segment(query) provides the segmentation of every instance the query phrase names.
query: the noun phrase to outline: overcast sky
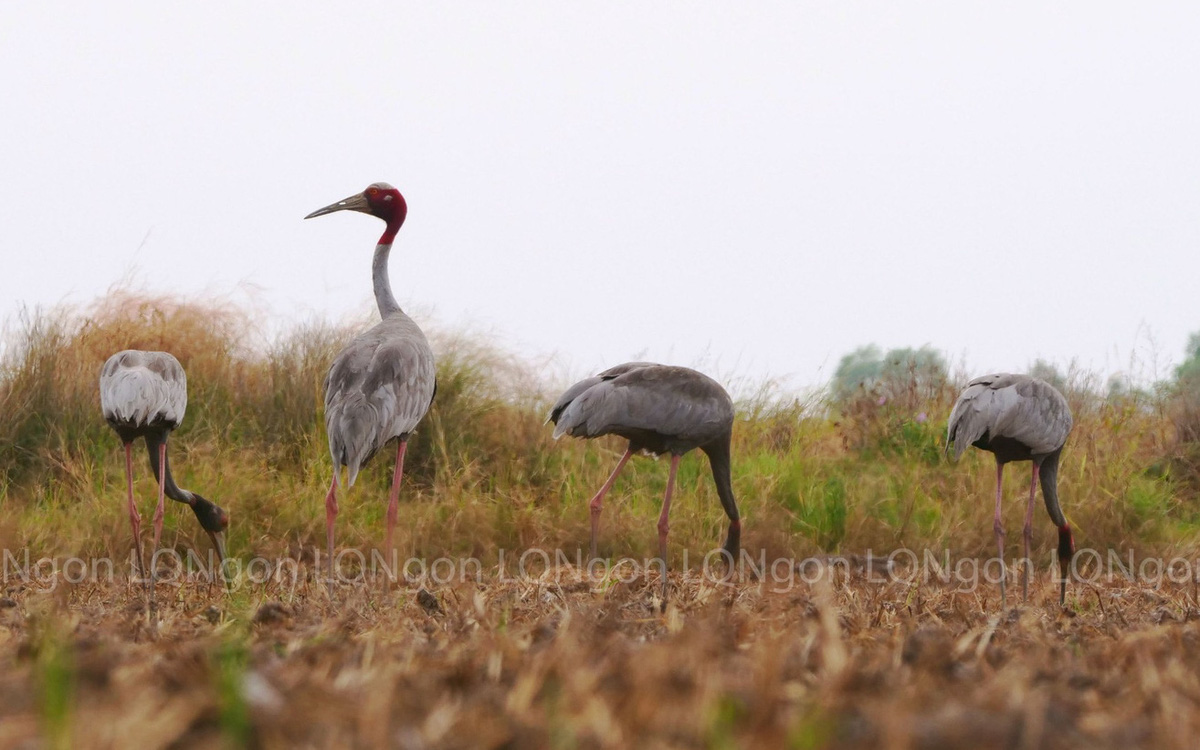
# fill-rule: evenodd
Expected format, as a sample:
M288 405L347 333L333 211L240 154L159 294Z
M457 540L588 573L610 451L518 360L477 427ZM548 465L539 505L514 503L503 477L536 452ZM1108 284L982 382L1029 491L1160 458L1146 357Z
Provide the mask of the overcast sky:
M361 316L371 300L370 255L382 224L349 212L304 222L304 214L383 179L400 188L410 207L390 262L400 304L432 315L437 325L489 330L506 349L556 360L577 375L634 358L693 364L750 377L781 376L797 388L827 380L842 354L872 341L884 347L932 345L972 371L1024 369L1036 358L1108 372L1178 362L1189 331L1200 329L1200 7L1193 3L1016 2L836 2L117 3L7 2L0 31L2 81L0 168L4 270L0 277L0 315L9 320L21 306L90 302L124 277L151 291L254 297L282 322Z

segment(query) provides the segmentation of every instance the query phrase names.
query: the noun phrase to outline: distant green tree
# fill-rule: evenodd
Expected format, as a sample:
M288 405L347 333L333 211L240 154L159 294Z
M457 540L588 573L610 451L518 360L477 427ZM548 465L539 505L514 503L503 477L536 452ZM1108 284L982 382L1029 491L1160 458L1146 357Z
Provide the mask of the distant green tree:
M1127 373L1118 372L1111 375L1106 382L1105 391L1105 399L1111 403L1121 401L1136 402L1148 407L1154 397L1152 391L1143 386L1139 386Z
M1040 379L1050 384L1060 391L1064 391L1066 387L1066 379L1055 365L1039 358L1035 360L1027 373L1032 376Z
M891 349L884 357L881 381L891 393L884 394L898 399L902 393L913 395L920 399L933 398L948 380L945 360L941 353L926 344L918 349L908 348Z
M1181 455L1186 456L1182 461L1197 479L1200 479L1200 399L1200 331L1190 334L1185 350L1185 360L1175 369L1175 380L1170 389L1169 413L1176 430L1176 438L1181 447Z
M1185 359L1176 369L1175 373L1178 384L1183 387L1195 388L1200 385L1200 330L1189 335L1188 342L1185 348Z
M883 358L881 349L872 343L858 348L842 357L835 372L832 385L834 400L845 401L861 391L871 389L883 370Z
M1140 393L1140 391L1134 387L1129 377L1123 373L1113 373L1108 379L1106 383L1106 397L1110 400L1126 397Z
M947 369L943 355L928 345L915 349L910 347L896 348L883 353L878 346L871 344L858 348L842 357L835 372L831 388L834 401L842 403L868 395L885 401L898 400L913 404L934 397L947 381Z

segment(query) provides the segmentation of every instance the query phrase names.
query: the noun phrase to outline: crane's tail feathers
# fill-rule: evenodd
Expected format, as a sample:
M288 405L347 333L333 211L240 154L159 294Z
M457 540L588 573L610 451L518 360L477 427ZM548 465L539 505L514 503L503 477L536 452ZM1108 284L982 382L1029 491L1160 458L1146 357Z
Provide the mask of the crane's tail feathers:
M336 463L333 476L333 480L339 489L353 487L360 469L356 467L346 466ZM342 474L344 468L348 474L344 478Z
M556 410L555 428L552 434L553 439L557 440L564 435L576 435L576 429L586 424L586 418L581 412L581 407L578 401L570 400L560 410Z
M957 460L961 455L966 445L960 432L957 420L958 412L957 408L952 412L947 429L945 445L945 455L950 458L952 450L954 460Z

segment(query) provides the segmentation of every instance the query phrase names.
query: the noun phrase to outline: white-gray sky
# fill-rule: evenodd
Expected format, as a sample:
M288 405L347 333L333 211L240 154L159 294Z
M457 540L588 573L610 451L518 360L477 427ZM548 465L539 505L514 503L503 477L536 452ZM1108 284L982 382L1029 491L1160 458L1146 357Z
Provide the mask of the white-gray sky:
M442 325L484 327L517 352L559 355L575 374L635 357L689 364L706 361L727 374L787 376L795 387L827 380L841 355L862 344L935 346L972 370L1021 369L1039 357L1105 372L1180 359L1188 331L1200 328L1194 282L1200 274L1200 7L1193 3L1033 2L836 2L138 3L8 3L0 30L4 274L0 274L0 314L9 319L20 306L90 301L130 273L151 291L231 293L248 288L283 321L361 314L370 298L370 253L382 225L347 213L303 223L307 212L385 179L405 193L411 211L392 258L393 284L403 305L432 312Z

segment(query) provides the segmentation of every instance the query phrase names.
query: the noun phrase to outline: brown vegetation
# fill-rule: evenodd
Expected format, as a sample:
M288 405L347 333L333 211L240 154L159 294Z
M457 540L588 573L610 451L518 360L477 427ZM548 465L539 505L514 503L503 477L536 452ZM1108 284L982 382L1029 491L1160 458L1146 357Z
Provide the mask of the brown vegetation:
M778 592L749 582L728 588L677 575L673 606L658 614L653 575L618 584L580 582L578 571L561 568L542 578L499 580L496 575L437 589L438 606L422 606L413 586L388 593L344 586L336 606L328 606L322 585L303 584L289 592L261 590L240 598L185 586L153 627L145 624L140 598L123 588L82 585L49 596L19 589L0 603L0 747L15 747L43 737L70 747L213 747L231 744L264 747L854 747L943 748L1191 747L1200 725L1200 625L1192 588L1105 584L1075 588L1070 612L1058 611L1055 586L1038 581L1031 606L999 614L994 588L962 593L938 583L828 579Z

